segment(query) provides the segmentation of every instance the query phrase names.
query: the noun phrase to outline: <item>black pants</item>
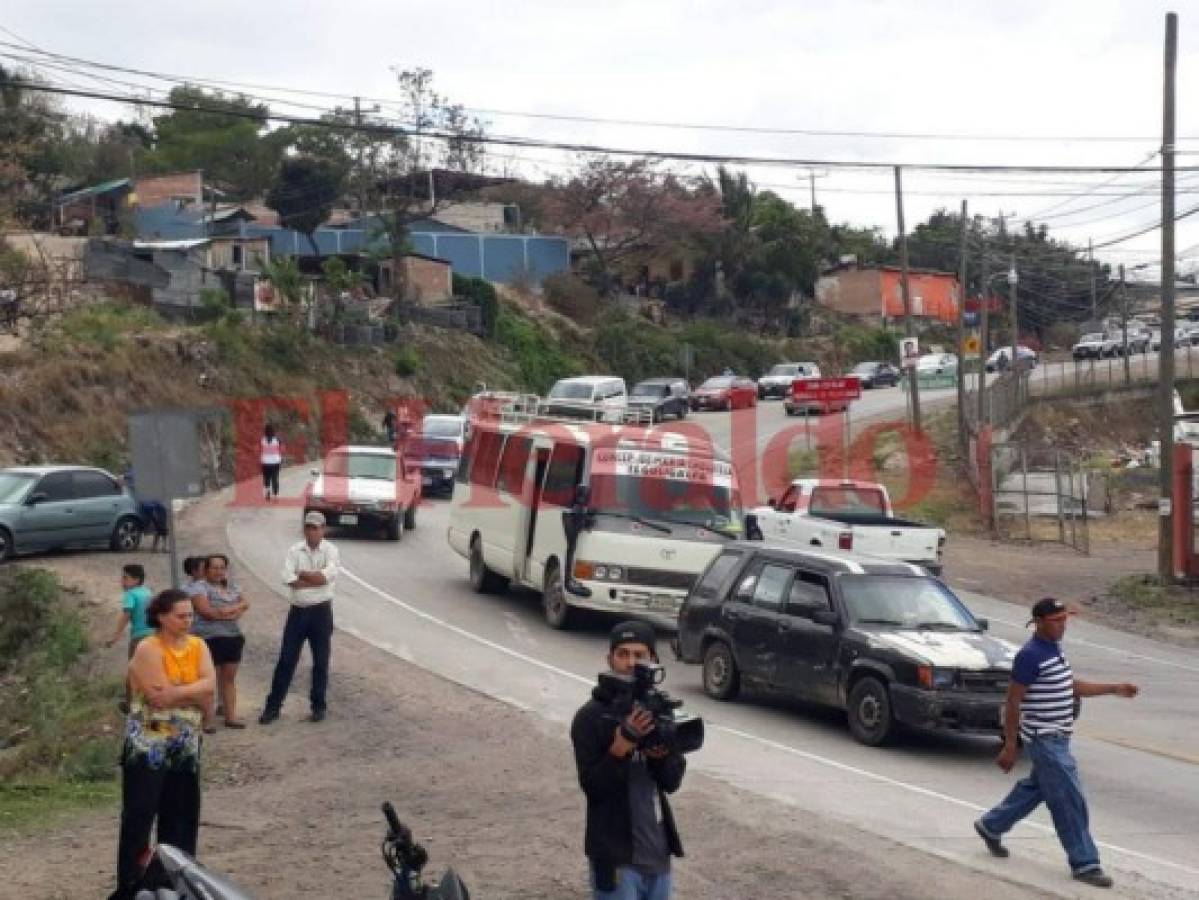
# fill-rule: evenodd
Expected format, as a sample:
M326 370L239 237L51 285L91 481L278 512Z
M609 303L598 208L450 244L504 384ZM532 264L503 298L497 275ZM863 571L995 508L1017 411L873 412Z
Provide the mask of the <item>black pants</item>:
M331 600L309 607L291 606L286 620L279 657L274 671L271 690L266 702L267 709L279 711L286 696L305 641L310 645L313 661L310 699L312 711L325 710L332 634L334 629Z
M281 464L271 464L263 463L261 466L264 492L269 493L276 497L278 496L280 491L279 476L281 468Z
M157 843L170 844L193 856L196 852L200 813L200 777L198 772L184 773L152 769L144 763L131 763L122 766L122 804L118 853L118 886L115 898L134 897L142 872L140 858L151 842L151 833L157 819Z

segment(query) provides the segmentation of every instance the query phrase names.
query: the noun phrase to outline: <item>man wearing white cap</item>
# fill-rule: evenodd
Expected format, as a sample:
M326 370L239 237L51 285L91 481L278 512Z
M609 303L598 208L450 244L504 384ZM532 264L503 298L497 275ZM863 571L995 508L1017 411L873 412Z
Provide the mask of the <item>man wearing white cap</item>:
M310 721L322 722L326 714L326 696L333 627L332 602L339 564L337 547L324 539L325 518L320 512L310 511L303 518L303 539L289 548L283 567L282 581L291 588L291 603L282 638L280 653L274 672L271 689L259 721L264 726L278 719L305 641L309 644L313 660L312 679L310 696L311 712Z

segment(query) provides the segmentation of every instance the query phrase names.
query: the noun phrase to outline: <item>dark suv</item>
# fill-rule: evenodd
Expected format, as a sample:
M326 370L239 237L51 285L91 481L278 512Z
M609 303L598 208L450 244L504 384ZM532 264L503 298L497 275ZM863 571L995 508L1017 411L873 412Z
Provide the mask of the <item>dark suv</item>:
M686 417L688 411L690 390L686 381L678 378L655 378L640 382L634 386L628 397L628 404L630 408L651 410L653 422L659 422L670 416L682 419Z
M714 559L688 594L680 611L676 654L687 663L703 663L703 689L716 699L733 699L741 687L760 687L801 700L845 708L853 737L869 745L880 745L893 735L897 725L1000 734L1002 709L1016 647L986 634L987 621L976 618L946 586L915 565L741 541L730 545Z

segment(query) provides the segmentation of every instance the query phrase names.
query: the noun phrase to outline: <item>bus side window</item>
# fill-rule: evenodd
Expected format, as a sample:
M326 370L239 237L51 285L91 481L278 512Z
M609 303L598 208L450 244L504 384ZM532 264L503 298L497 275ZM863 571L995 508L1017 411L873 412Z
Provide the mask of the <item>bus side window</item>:
M572 504L576 486L581 482L584 462L584 451L579 445L570 443L555 443L546 473L542 496L542 503L566 508Z
M477 486L490 488L494 486L505 435L495 431L485 430L479 432L478 441L474 460L471 467L470 478L471 483Z
M507 440L500 462L497 489L519 498L523 492L527 464L533 441L528 437L520 438L513 436Z
M478 437L482 432L475 430L467 437L455 477L456 482L462 484L469 483L472 464L478 449Z

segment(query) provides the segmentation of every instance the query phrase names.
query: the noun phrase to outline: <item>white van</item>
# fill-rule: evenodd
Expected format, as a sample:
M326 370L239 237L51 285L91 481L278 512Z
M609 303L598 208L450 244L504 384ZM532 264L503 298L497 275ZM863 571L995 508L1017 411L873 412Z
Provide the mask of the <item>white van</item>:
M695 579L730 540L746 536L741 497L734 469L727 456L706 439L679 425L649 428L586 423L548 413L554 402L513 394L475 398L469 441L454 486L447 537L454 550L469 561L470 581L477 592L503 591L511 582L542 592L545 620L553 628L566 628L576 607L646 618L674 629L677 613ZM578 538L572 559L568 546L572 523Z
M612 376L577 376L558 380L552 387L546 398L550 405L550 413L564 417L611 422L623 421L622 415L628 404L628 393L626 384L623 378Z

